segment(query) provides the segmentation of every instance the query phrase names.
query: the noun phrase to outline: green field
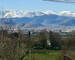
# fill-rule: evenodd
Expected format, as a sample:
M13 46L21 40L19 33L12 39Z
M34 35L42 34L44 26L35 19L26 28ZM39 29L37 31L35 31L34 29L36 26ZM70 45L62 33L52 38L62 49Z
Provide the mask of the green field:
M55 51L49 50L51 51L47 50L36 50L34 51L30 54L25 57L24 60L63 60L61 59L62 57L61 51Z

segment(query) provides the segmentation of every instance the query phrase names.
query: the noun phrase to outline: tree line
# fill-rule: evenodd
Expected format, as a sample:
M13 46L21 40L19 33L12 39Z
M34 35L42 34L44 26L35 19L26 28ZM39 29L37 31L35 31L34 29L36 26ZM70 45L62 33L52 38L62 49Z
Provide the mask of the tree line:
M20 32L22 31L12 33L8 33L8 31L6 30L2 30L4 29L0 30L0 60L23 60L23 59L27 54L32 53L30 52L34 49L41 49L56 50L61 50L65 51L69 49L72 49L70 50L74 49L75 43L74 45L75 41L75 39L73 36L72 38L70 37L64 39L63 37L62 39L62 37L59 33L51 31L47 32L48 31L42 32L40 32L35 35L32 35L30 31L28 32L28 36L27 37Z

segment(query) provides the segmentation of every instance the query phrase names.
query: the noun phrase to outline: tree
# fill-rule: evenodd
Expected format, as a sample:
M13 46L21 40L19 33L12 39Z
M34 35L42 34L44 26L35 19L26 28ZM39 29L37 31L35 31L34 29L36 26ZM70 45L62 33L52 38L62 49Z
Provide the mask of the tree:
M49 39L51 43L51 49L61 49L61 37L59 33L54 32L50 31L49 34Z

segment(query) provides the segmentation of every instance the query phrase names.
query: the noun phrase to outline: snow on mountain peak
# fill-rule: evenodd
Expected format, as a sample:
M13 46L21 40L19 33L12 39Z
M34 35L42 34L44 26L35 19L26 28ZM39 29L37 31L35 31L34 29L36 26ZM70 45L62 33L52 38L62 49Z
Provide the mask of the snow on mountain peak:
M47 11L43 13L48 15L49 14L53 14L63 16L70 16L75 17L75 13L74 13L70 11L63 11L57 12L51 11Z
M42 13L46 14L58 14L56 12L52 11L46 11Z
M3 16L2 14L3 18L16 18L29 17L31 18L35 16L41 16L46 14L47 15L53 14L63 16L70 16L75 17L75 13L69 11L65 11L57 12L52 11L48 10L50 11L41 12L37 11L33 12L22 11L18 11L17 9L17 11L13 11L12 9L12 11L8 10L7 9L5 13L5 9L3 12L2 10L3 14ZM0 12L0 16L1 16L1 10Z
M38 11L34 12L21 11L10 11L6 12L3 16L3 18L16 18L27 17L31 17L44 15L44 13Z
M75 13L74 13L70 11L62 11L58 14L61 15L70 16L75 17Z

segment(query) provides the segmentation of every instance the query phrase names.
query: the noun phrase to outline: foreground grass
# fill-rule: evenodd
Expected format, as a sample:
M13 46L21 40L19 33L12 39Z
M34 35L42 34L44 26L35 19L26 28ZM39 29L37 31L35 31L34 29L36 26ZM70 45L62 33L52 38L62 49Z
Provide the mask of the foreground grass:
M62 57L61 52L62 51L56 51L52 50L54 51L50 50L36 50L34 51L30 54L25 57L24 60L61 60Z

